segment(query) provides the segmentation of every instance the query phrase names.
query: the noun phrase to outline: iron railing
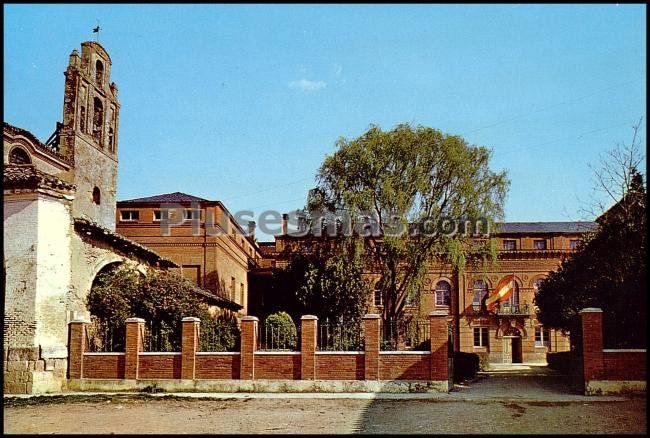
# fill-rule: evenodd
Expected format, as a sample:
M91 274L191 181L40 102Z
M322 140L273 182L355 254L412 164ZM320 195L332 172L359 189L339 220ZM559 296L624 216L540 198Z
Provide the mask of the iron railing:
M360 351L364 349L364 336L361 321L343 321L345 320L331 321L327 319L322 323L318 327L317 345L319 351Z
M272 324L266 322L258 326L258 344L257 349L261 350L299 351L300 343L300 328L292 326Z
M121 327L115 327L94 317L91 317L91 324L86 325L86 351L93 352L125 352L125 327L124 323Z
M146 322L143 342L144 346L144 351L149 352L181 352L181 333L176 330L163 324L158 325L154 325L149 322Z
M429 347L428 342L430 339L430 323L428 320L417 318L405 319L387 320L382 323L381 334L381 341L380 346L382 350L409 350L428 351Z

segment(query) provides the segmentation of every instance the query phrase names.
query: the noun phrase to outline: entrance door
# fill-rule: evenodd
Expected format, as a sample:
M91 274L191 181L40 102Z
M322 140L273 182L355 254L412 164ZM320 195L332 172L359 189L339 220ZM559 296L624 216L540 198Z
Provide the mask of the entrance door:
M522 348L521 337L513 337L512 340L512 363L521 363L522 361Z
M503 339L503 354L502 352L503 363L507 364L512 363L512 338L510 337L505 337L505 336L501 339Z

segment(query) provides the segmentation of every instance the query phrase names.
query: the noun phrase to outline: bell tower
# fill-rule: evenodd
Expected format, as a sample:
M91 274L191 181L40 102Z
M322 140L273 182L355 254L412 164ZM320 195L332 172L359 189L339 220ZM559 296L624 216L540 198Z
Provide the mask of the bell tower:
M69 158L74 164L68 179L77 186L76 194L72 204L72 213L74 217L86 216L99 224L112 230L115 229L116 191L117 185L117 149L119 105L117 97L118 92L116 84L110 81L111 60L105 49L98 42L82 42L81 47L81 57L76 49L71 52L68 68L65 72L65 84L63 114L63 122L60 133L60 153Z

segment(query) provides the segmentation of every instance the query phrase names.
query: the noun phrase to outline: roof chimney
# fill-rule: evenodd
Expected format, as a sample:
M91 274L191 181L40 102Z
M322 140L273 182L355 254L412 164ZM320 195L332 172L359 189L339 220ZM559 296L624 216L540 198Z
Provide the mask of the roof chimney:
M282 215L282 235L287 235L288 233L288 213L287 215L286 213Z
M248 233L249 237L254 238L255 233L256 223L255 221L249 221L248 224Z

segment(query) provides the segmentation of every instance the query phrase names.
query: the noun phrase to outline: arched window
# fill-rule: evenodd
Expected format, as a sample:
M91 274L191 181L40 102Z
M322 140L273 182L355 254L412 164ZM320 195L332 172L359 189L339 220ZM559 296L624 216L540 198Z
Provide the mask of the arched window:
M80 117L79 123L80 131L85 133L86 131L86 110L84 106L82 106L81 105L79 119Z
M448 281L442 280L437 282L435 290L436 301L436 305L443 306L449 306L450 302L450 297L451 287Z
M100 205L101 199L101 195L100 190L98 187L94 187L92 195L93 201L94 204L99 205Z
M31 164L31 160L29 155L23 148L17 147L10 152L9 157L9 164Z
M99 141L101 146L102 133L103 125L103 106L101 100L95 96L94 101L94 105L93 122L92 133L93 137Z
M103 83L104 68L103 63L99 60L96 61L95 70L95 77L97 85L102 85Z
M473 290L474 294L472 305L473 309L478 311L485 307L485 301L488 295L488 287L487 283L483 280L478 280L474 282Z

